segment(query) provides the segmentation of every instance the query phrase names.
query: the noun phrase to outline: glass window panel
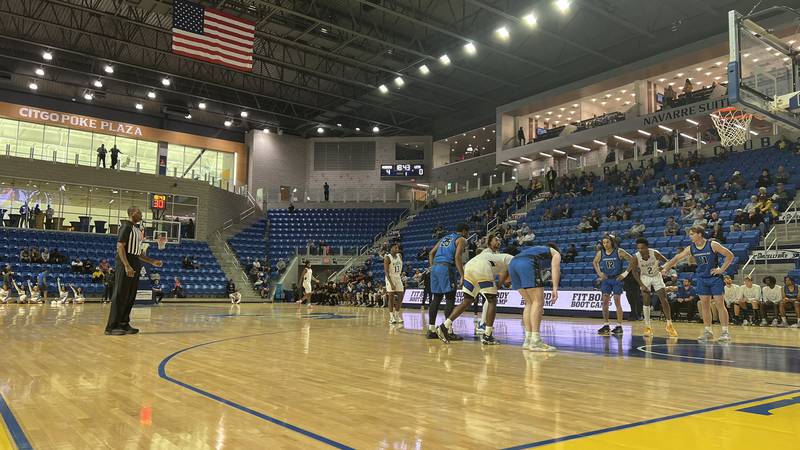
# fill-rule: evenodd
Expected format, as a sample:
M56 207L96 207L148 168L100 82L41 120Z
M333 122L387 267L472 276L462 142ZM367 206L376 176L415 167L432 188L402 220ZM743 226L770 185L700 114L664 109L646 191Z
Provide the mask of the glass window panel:
M55 151L57 162L67 162L69 134L69 129L60 127L45 126L44 135L42 158L51 162Z
M234 168L235 154L229 153L220 152L219 157L219 166L220 177L225 181L233 183L234 179Z
M184 151L183 170L178 173L179 178L188 168L189 172L186 174L186 178L202 179L200 171L201 162L199 159L195 164L195 160L203 149L186 146Z
M8 144L10 147L10 155L17 155L17 138L19 122L14 120L6 119L0 119L0 153L4 155L6 154L6 148Z
M136 156L136 160L140 165L140 169L141 173L152 174L157 174L158 152L158 146L157 142L142 141L140 140L137 145Z
M69 135L67 162L74 165L76 154L79 159L79 164L86 165L94 165L94 159L93 136L91 132L76 130L70 130Z
M17 156L24 157L30 157L31 148L34 148L34 157L37 158L42 153L44 125L24 122L20 122L18 139Z
M181 145L168 144L167 157L167 175L180 177L183 172L183 164L185 147Z

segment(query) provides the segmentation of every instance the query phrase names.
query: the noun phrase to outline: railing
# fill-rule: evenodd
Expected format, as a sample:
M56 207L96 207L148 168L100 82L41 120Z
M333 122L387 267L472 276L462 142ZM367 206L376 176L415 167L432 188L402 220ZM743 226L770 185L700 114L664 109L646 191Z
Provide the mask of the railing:
M785 239L789 240L788 239L789 230L790 224L794 224L794 228L798 228L798 225L800 225L800 215L798 214L796 201L792 201L787 207L785 211L781 214L780 218L783 219L784 227Z
M777 249L778 241L778 236L777 227L773 227L764 237L764 265L768 267L769 261L768 252L773 249ZM770 236L772 238L770 241Z
M219 228L214 233L215 238L220 242L223 249L233 262L234 266L238 270L240 274L240 278L246 283L250 286L250 281L245 270L241 265L236 254L230 246L225 240L222 236L221 232L225 228Z
M744 283L744 278L747 277L751 277L753 272L755 271L755 267L753 267L750 271L746 273L746 268L752 264L755 266L755 261L753 255L751 255L748 259L746 263L742 266L741 275L742 273L742 283Z

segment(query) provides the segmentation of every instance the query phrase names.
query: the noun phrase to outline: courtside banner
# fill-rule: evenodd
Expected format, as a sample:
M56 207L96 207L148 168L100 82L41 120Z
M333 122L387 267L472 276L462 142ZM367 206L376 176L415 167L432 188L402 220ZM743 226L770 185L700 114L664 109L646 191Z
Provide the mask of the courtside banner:
M602 294L598 291L567 291L559 290L557 299L553 299L550 291L545 288L545 309L557 310L592 311L602 311ZM498 290L498 307L524 309L524 300L517 290ZM407 289L404 294L403 305L420 305L422 298L422 289ZM624 312L630 312L630 307L624 292L621 297L621 301ZM463 298L463 293L459 291L456 295L456 304L460 304ZM610 311L616 311L613 299L610 305Z

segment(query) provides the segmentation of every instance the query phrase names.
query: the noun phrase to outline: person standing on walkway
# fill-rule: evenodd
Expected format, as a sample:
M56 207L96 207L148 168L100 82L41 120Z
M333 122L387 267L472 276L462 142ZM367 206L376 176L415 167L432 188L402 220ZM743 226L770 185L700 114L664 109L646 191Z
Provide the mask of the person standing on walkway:
M130 313L133 306L138 288L139 277L143 261L157 267L162 267L162 261L144 256L144 233L140 226L142 218L142 212L138 207L132 206L127 211L129 220L123 220L120 226L116 248L115 279L108 322L104 334L117 336L129 334L137 334L139 330L130 326Z
M105 144L101 144L99 148L98 146L97 153L97 164L98 168L102 163L102 168L106 168L106 157L107 151L104 145Z

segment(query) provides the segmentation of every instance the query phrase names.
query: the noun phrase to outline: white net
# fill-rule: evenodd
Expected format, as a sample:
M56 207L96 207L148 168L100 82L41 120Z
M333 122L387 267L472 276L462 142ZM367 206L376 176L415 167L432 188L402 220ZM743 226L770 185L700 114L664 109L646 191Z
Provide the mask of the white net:
M750 125L752 118L752 114L747 113L734 107L720 109L710 115L720 137L721 143L724 146L743 145L749 138Z

